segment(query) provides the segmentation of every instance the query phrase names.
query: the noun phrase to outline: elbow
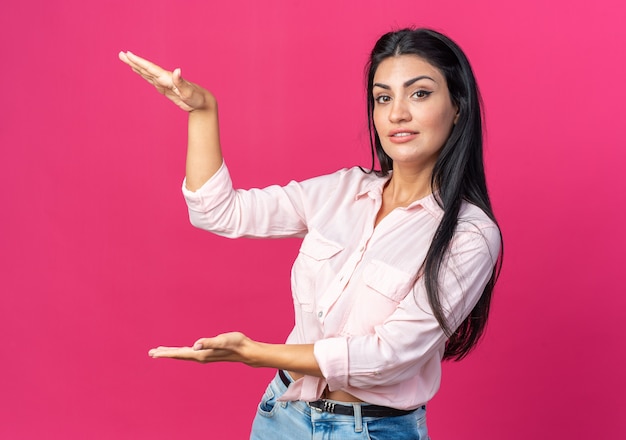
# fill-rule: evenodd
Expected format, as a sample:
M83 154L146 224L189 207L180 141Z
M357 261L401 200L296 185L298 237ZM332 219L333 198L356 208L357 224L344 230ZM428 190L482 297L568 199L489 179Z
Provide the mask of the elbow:
M206 221L201 217L200 213L189 210L189 220L190 224L196 228L203 229L207 229L206 226Z
M220 229L218 224L212 219L213 216L206 212L201 212L189 210L189 220L190 224L196 228L207 231L218 233Z
M350 386L362 389L368 389L373 387L390 385L403 379L397 376L402 376L403 364L400 358L392 353L389 353L372 361L366 371L362 371L361 374L352 374L349 380Z
M199 229L210 232L216 235L228 238L238 238L242 236L239 232L237 228L232 226L229 222L213 212L200 212L189 210L189 221L192 226Z

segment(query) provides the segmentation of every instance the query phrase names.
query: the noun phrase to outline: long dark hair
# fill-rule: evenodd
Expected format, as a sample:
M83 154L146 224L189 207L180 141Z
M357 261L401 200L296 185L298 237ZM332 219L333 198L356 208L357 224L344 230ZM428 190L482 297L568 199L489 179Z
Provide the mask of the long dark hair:
M457 121L449 137L440 152L431 176L431 187L444 213L427 253L425 260L419 271L424 278L428 299L434 315L448 338L443 359L460 360L472 350L480 339L486 326L493 290L501 265L501 255L478 302L465 320L456 328L446 319L442 302L439 281L441 269L457 226L459 213L464 200L482 209L497 225L488 194L483 164L482 103L475 77L468 60L458 45L445 35L429 29L404 29L383 35L374 46L366 70L368 123L372 156L371 173L375 168L375 155L380 165L379 175L386 176L393 167L393 162L383 149L373 121L374 102L373 91L374 76L380 63L388 57L403 55L416 55L440 70L446 80L450 95L459 112Z

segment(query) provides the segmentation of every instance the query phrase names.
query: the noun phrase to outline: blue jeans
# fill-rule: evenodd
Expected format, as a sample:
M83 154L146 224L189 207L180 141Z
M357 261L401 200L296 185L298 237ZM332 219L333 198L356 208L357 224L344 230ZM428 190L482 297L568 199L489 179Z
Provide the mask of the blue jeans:
M395 417L361 417L361 407L368 404L354 404L355 415L341 415L328 413L311 407L305 402L298 401L288 402L278 402L277 399L285 392L287 388L277 375L267 388L258 406L257 413L252 426L250 440L350 440L354 439L367 440L428 440L426 421L426 410L421 408L409 414Z

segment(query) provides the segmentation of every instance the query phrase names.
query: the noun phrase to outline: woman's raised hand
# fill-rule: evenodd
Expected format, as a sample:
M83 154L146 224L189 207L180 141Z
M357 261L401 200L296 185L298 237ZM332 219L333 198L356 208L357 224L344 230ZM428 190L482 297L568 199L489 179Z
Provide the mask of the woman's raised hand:
M194 83L184 80L181 75L181 70L178 68L172 72L168 71L153 63L136 55L128 51L119 53L120 60L130 66L133 70L156 88L160 92L182 109L188 112L196 110L211 110L215 108L215 99L211 93Z

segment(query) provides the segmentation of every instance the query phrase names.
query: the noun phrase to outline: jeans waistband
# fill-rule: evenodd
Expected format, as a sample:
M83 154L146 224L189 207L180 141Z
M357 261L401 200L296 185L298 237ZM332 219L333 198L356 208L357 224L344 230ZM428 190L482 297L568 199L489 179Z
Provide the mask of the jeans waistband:
M354 416L355 415L354 404L342 404L332 401L323 399L306 403L311 407L319 411L326 412L334 414ZM410 410L402 410L384 406L365 404L361 406L361 417L394 417L406 415L415 411L420 408ZM289 387L291 380L287 376L283 370L279 370L278 375L285 386ZM425 406L420 407L425 410Z

